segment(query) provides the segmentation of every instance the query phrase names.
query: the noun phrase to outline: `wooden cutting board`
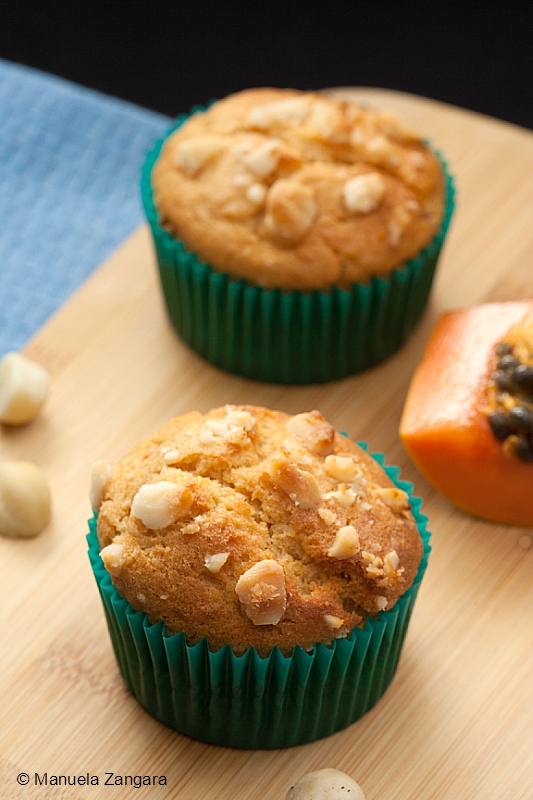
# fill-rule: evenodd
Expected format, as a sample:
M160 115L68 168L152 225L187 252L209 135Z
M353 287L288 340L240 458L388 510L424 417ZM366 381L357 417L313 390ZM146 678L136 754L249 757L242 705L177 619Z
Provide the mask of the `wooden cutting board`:
M25 428L0 431L0 458L33 460L47 471L53 492L54 516L49 528L34 541L0 540L0 797L7 800L151 797L190 800L283 800L290 785L307 771L331 766L349 773L362 785L368 800L527 800L533 796L533 531L478 522L453 507L425 482L407 458L396 434L408 382L437 316L444 310L485 301L530 298L533 294L533 132L425 99L383 90L342 90L371 105L395 109L412 128L423 131L446 156L457 181L458 203L426 315L410 341L392 359L365 374L326 385L294 388L262 384L221 373L189 350L171 329L163 312L148 232L143 226L110 258L30 342L25 352L46 366L52 375L52 392L43 416ZM433 550L395 680L378 705L349 729L314 744L278 751L238 751L198 743L157 723L129 696L117 671L86 550L90 464L99 457L114 461L172 416L193 409L204 411L227 402L263 404L293 413L318 407L337 428L387 454L388 463L397 463L423 499L433 535ZM166 786L134 787L105 786L106 775L165 776ZM35 775L97 776L99 785L53 786L35 785ZM29 785L18 785L17 774L28 773Z

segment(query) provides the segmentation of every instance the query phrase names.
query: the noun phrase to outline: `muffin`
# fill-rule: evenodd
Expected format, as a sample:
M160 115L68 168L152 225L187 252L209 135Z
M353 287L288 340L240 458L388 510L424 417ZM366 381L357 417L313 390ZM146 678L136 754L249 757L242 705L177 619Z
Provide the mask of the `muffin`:
M203 415L195 411L172 420L152 437L138 446L113 471L98 471L98 521L91 522L90 553L119 666L132 692L151 714L180 731L209 742L240 747L282 747L321 738L352 723L377 701L393 677L429 549L425 520L407 485L397 480L397 469L383 468L359 446L337 433L318 411L292 415L253 406L225 406Z
M443 161L418 136L404 128L390 113L372 111L357 104L315 93L263 88L243 91L182 119L149 156L143 172L142 197L154 239L163 292L171 320L186 341L213 364L246 377L284 383L320 382L352 374L376 364L397 349L412 330L424 309L453 206L453 186Z

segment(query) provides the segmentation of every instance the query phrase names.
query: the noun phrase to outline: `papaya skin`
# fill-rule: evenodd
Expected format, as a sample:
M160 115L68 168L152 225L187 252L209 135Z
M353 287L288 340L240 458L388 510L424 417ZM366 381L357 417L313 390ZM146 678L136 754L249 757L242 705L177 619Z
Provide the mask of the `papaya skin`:
M505 337L511 327L533 310L533 300L488 304L443 314L432 332L422 359L413 376L406 399L400 424L399 435L408 454L423 475L439 492L464 511L488 521L521 526L533 526L533 463L524 463L506 456L491 431L483 409L486 386L492 367L491 363L495 345Z

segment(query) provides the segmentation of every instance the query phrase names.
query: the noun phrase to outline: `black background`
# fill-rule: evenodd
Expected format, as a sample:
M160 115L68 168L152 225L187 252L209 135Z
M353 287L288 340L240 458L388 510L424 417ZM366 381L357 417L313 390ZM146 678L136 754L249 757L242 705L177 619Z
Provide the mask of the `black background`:
M172 116L193 106L248 86L271 85L308 89L352 85L392 88L434 98L533 128L533 1L443 0L433 3L416 0L360 0L310 0L299 2L263 1L187 2L164 0L51 0L14 0L2 9L0 21L0 57L35 67Z

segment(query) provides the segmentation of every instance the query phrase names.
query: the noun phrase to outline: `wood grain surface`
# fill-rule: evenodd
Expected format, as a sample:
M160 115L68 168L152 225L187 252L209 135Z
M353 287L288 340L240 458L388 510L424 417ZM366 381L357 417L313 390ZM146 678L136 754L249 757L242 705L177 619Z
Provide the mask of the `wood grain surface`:
M530 800L533 796L533 531L478 522L452 506L426 483L406 456L396 434L408 382L436 318L442 311L485 301L533 297L533 134L510 125L425 99L383 90L341 90L373 105L398 111L406 123L421 131L445 154L457 181L458 203L427 312L412 338L395 356L367 373L327 385L290 388L258 383L221 373L190 351L170 328L163 311L147 229L141 227L90 279L29 343L25 352L47 367L52 377L51 396L43 414L28 427L0 431L0 459L30 459L47 471L53 494L53 520L45 532L33 541L0 539L0 798L10 800L150 797L192 800L283 800L290 785L307 771L325 767L341 768L361 784L368 800ZM374 709L347 730L310 745L278 751L239 751L202 744L174 732L151 718L125 690L114 660L97 591L86 554L87 497L91 464L97 457L115 461L172 416L193 409L204 411L227 402L263 404L293 413L318 407L337 428L385 453L423 497L434 547L394 682ZM165 775L167 786L104 786L106 775ZM35 775L97 776L99 784L62 787L35 785ZM29 785L18 785L17 774L28 773Z

